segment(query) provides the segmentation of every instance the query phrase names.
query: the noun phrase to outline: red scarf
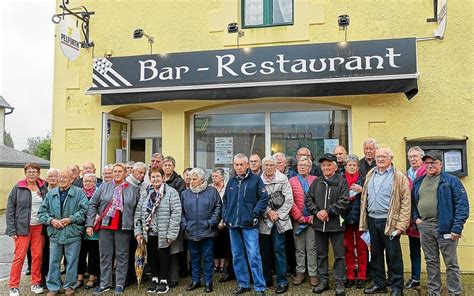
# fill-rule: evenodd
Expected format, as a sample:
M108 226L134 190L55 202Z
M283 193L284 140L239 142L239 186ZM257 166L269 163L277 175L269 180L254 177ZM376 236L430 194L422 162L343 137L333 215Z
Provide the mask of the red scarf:
M348 188L352 188L350 187L355 183L356 183L359 178L360 174L361 173L357 172L356 173L352 175L350 174L346 171L345 173L345 177L348 184Z
M95 192L96 188L95 186L90 189L88 189L82 188L88 199L90 199L93 195Z

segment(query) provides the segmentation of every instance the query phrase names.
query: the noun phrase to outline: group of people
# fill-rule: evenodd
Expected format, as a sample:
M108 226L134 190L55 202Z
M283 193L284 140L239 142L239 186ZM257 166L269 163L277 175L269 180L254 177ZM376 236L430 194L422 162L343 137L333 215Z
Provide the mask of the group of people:
M282 152L267 156L236 154L233 159L233 169L226 183L224 168L214 168L210 180L202 168L187 168L181 177L175 170L176 164L174 158L154 152L150 165L140 162L117 163L103 167L102 180L96 176L94 164L73 165L63 170L50 169L45 180L40 179L40 167L34 163L25 164L25 177L16 184L9 195L6 214L8 235L15 240L15 251L10 274L10 296L18 295L22 267L27 253L31 252L31 291L40 295L46 286L49 296L57 295L62 287L67 295L74 295L76 288L93 289L93 294L98 295L111 290L112 274L115 267L115 294L122 294L127 283L134 280L135 249L147 246L147 270L151 280L147 292L164 294L177 285L180 278L187 276L190 265L191 282L185 290L192 291L202 287L205 293L213 292L213 273L222 272L219 283L236 279L235 296L251 291L252 280L255 294L260 295L275 285L275 294L288 292L290 282L299 286L308 279L314 293L320 294L329 289L328 254L331 240L334 260L333 269L336 295L345 295L346 289L354 286L368 294L387 293L389 285L391 295L403 295L403 291L420 285L421 248L424 252L428 275L428 295L440 295L441 285L439 253L443 256L446 267L448 292L453 295L461 295L462 289L456 248L469 212L467 193L459 179L442 171L442 155L436 151L425 153L420 147L412 147L408 152L409 168L405 174L393 164L393 152L388 148L379 148L374 138L364 141L364 156L361 160L341 146L315 160L306 146L297 150L294 166ZM399 239L402 234L408 235L410 247L411 277L405 284L403 276L403 258ZM61 280L61 265L65 268L65 279ZM373 279L373 284L366 288L368 279Z

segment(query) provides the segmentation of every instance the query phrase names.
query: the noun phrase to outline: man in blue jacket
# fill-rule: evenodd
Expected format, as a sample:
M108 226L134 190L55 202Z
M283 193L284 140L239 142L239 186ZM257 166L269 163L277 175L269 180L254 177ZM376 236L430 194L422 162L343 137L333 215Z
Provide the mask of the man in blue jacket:
M263 273L262 263L259 246L258 218L263 214L266 209L268 201L268 196L262 179L257 175L252 173L250 169L247 156L240 154L235 154L233 165L236 175L229 180L223 198L223 208L222 212L224 222L229 229L234 270L236 275L239 286L232 292L236 295L245 293L250 291L250 277L247 265L251 269L256 295L264 295L266 285ZM248 265L247 260L245 253L248 258Z
M439 151L430 151L422 159L427 167L427 174L415 180L412 192L412 217L419 229L422 247L425 255L428 277L428 295L441 295L441 279L439 253L441 252L446 266L447 287L450 295L462 295L462 289L460 270L457 255L457 246L466 220L469 216L469 205L466 191L459 179L452 175L442 172L442 157Z

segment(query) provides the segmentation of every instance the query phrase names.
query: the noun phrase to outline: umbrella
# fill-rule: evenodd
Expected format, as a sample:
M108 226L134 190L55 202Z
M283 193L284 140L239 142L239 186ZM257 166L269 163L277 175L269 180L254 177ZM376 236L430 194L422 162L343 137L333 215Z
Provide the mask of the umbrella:
M143 238L137 246L137 248L135 252L135 271L137 279L138 286L138 290L139 289L146 261L147 254L146 249L146 245Z

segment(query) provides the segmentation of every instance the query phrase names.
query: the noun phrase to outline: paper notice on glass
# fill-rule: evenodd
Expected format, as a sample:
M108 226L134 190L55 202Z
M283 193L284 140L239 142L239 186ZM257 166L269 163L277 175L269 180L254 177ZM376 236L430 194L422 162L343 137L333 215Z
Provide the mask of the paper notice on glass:
M339 145L339 139L324 139L324 153L333 153L334 149Z
M462 160L461 151L459 150L452 150L448 151L445 151L444 156L444 166L445 172L450 173L463 170L462 169Z
M233 152L233 137L215 137L215 164L232 164Z

